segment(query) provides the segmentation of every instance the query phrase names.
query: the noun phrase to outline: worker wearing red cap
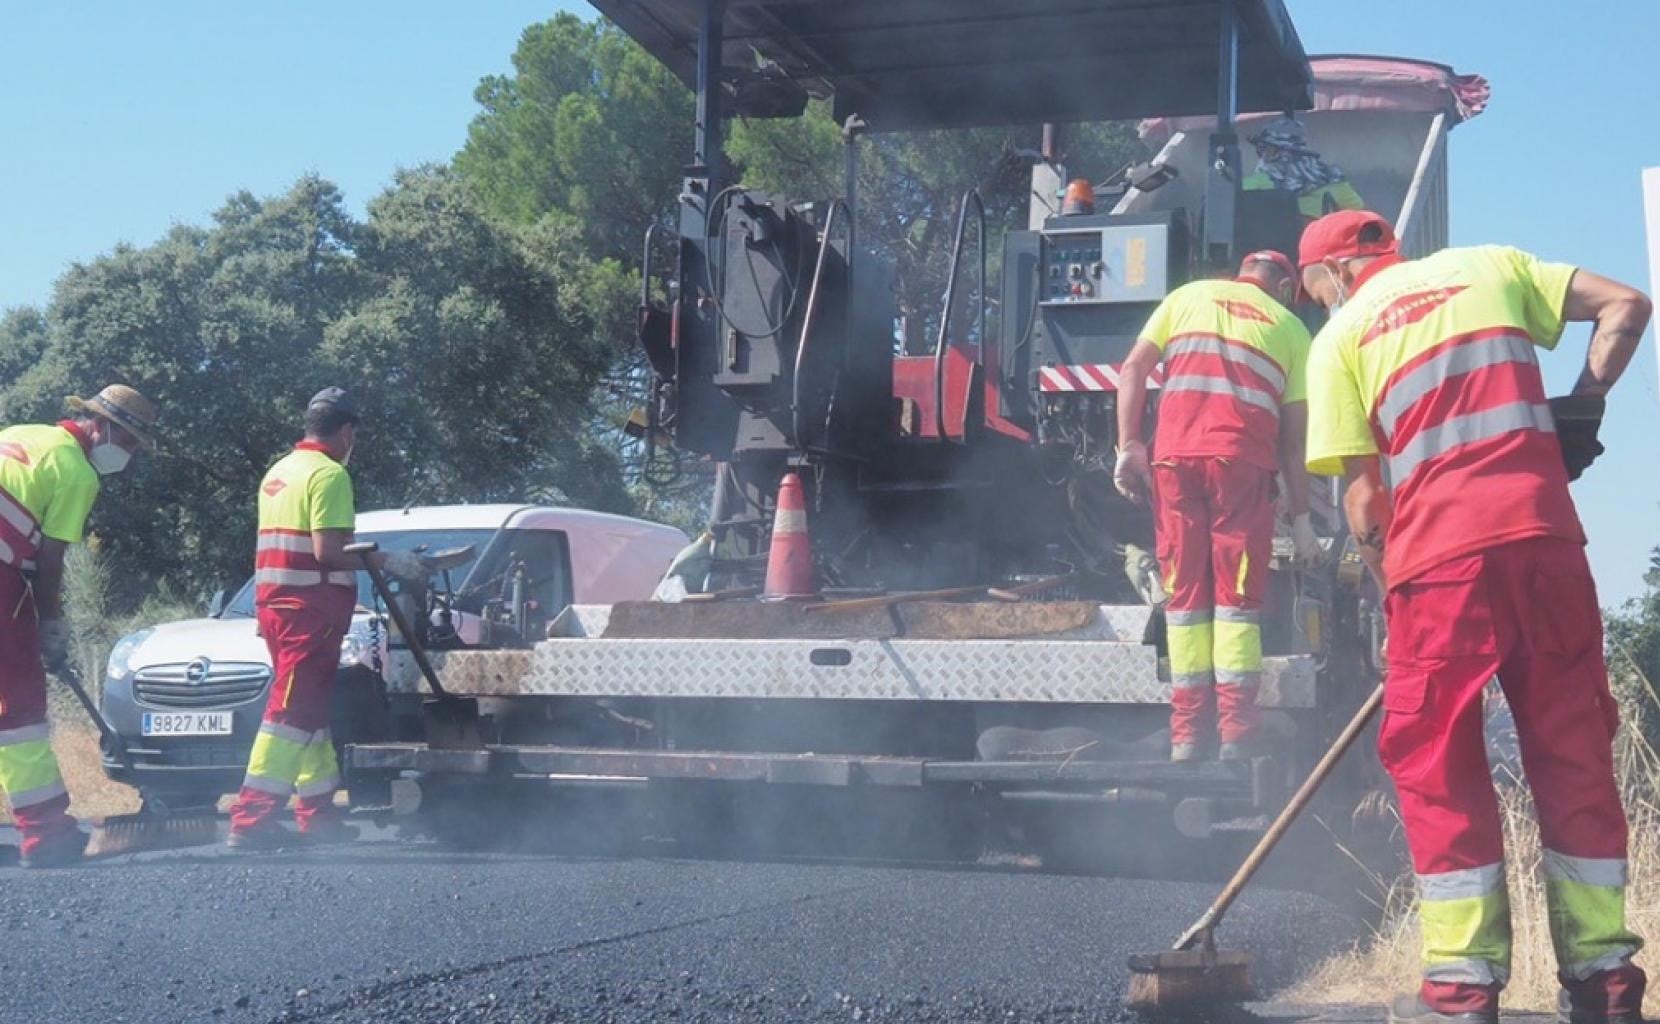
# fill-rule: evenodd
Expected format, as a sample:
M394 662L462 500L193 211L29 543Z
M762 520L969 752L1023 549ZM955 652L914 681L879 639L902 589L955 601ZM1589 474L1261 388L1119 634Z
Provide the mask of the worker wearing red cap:
M226 844L233 849L273 849L294 842L276 818L296 796L295 817L302 835L312 841L339 841L356 836L334 813L333 798L340 781L330 728L333 689L340 649L356 604L358 557L343 551L353 538L355 519L353 488L346 468L355 442L360 413L354 396L335 386L314 395L305 410L305 438L267 472L258 491L259 526L255 573L257 621L273 661L273 679L263 719L252 749L244 783L231 810L231 828ZM423 575L419 559L409 551L371 554L383 570L409 579Z
M1389 1015L1396 1022L1493 1022L1509 968L1511 936L1500 818L1485 751L1481 691L1496 674L1511 707L1540 826L1549 917L1563 987L1559 1017L1567 1024L1638 1024L1646 976L1630 961L1642 942L1625 924L1626 822L1615 783L1611 747L1618 716L1607 684L1599 609L1537 352L1554 348L1567 320L1596 323L1577 394L1598 403L1628 364L1651 311L1642 293L1588 272L1500 246L1448 249L1416 261L1401 258L1390 224L1366 210L1324 216L1306 229L1299 250L1303 287L1332 313L1309 357L1309 470L1348 477L1345 511L1365 560L1387 592L1388 663L1379 755L1395 781L1421 896L1424 979L1417 994L1397 997Z
M1174 761L1194 761L1210 743L1209 722L1214 709L1220 757L1232 760L1249 756L1259 721L1256 701L1262 666L1260 615L1272 552L1278 472L1283 474L1297 560L1312 564L1324 555L1309 518L1309 486L1303 463L1305 361L1310 340L1304 325L1288 308L1297 288L1295 268L1281 252L1263 251L1247 255L1235 280L1199 280L1172 291L1155 311L1121 369L1118 409L1119 450L1113 479L1120 493L1135 501L1153 500L1158 554L1167 589L1166 620L1172 680L1171 756ZM1162 360L1165 370L1152 463L1142 436L1147 378Z

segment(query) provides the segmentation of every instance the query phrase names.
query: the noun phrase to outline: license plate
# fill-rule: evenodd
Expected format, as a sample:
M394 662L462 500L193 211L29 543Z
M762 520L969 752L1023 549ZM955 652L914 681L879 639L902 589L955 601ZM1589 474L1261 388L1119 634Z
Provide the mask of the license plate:
M232 714L228 712L187 712L167 713L147 712L142 715L142 735L147 736L199 736L228 735L232 733Z

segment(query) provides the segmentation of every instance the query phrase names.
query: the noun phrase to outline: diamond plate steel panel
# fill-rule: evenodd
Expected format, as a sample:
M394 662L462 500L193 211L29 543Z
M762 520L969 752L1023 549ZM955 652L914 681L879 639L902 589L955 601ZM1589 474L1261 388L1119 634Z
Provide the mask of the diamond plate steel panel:
M462 651L433 655L447 689L478 696L612 696L761 699L779 698L1165 704L1169 693L1153 648L1136 643L1050 640L985 641L613 640L548 640L531 651ZM1262 707L1301 708L1314 706L1315 674L1311 658L1265 658ZM393 653L389 686L398 693L424 689L412 660L402 651Z

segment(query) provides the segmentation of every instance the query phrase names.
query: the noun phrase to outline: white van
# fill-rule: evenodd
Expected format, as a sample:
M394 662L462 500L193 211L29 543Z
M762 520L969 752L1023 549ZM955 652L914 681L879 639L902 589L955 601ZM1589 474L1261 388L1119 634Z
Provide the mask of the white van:
M131 774L107 757L103 767L110 777L157 794L176 807L211 801L239 785L264 706L273 669L264 642L255 632L252 580L206 617L163 624L123 637L109 657L102 699L103 712L126 742L135 767ZM535 630L572 603L599 604L648 599L675 555L689 540L679 529L637 519L577 509L500 504L423 507L362 513L356 518L357 539L377 542L382 549L436 551L472 545L473 558L448 573L458 609L501 621L507 601L530 621L520 627ZM359 573L359 608L342 646L335 716L337 744L366 729L382 730L387 712L381 678L386 630L366 574Z

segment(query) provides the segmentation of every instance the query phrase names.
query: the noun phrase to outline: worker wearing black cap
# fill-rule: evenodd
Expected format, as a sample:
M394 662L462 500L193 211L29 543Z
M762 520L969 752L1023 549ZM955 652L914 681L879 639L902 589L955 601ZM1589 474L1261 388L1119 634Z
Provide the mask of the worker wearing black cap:
M227 843L233 848L273 848L292 842L292 836L277 820L291 797L299 797L295 815L301 834L312 841L337 841L355 836L337 817L332 801L340 780L329 727L334 682L340 648L356 604L356 571L362 563L343 549L352 542L355 518L352 484L347 469L360 417L354 395L332 386L312 397L304 413L305 437L267 472L258 490L259 526L255 572L257 620L273 661L273 680L263 721L253 747L245 780L231 813L232 827ZM420 578L423 566L412 552L371 554L385 572L405 578Z

